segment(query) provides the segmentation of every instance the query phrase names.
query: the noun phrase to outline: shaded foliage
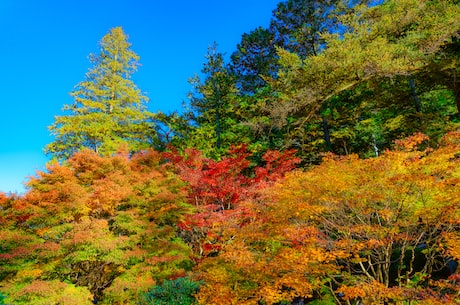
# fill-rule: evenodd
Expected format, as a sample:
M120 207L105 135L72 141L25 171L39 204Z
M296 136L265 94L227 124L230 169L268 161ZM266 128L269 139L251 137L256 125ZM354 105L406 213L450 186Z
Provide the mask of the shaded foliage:
M193 295L199 290L200 283L192 281L188 278L180 278L173 280L165 280L161 286L156 286L147 293L144 296L142 300L139 304L164 305L175 305L179 304L188 305L192 305L197 304L195 299Z

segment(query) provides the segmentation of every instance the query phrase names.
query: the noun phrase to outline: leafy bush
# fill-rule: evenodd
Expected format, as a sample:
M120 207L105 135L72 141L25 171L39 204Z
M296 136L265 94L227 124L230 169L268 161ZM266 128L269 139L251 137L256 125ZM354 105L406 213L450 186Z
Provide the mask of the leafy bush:
M197 304L194 295L199 290L200 282L195 282L186 277L171 281L169 280L164 281L161 286L156 286L150 291L144 295L141 299L140 305L192 305Z

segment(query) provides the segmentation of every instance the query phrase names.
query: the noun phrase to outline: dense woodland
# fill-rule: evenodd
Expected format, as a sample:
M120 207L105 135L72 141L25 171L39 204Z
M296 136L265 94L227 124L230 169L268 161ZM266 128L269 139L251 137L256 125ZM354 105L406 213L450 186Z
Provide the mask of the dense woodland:
M92 67L71 93L74 103L64 106L64 112L49 128L55 139L44 148L53 160L27 182L27 190L24 195L0 193L0 304L76 304L216 304L278 305L287 304L460 304L460 136L460 2L456 0L325 0L289 0L280 2L274 10L269 28L260 27L244 34L231 55L221 53L216 42L209 47L202 71L190 79L192 90L183 109L170 113L148 111L148 98L132 80L140 62L121 26L110 30L100 41L100 53L89 55Z

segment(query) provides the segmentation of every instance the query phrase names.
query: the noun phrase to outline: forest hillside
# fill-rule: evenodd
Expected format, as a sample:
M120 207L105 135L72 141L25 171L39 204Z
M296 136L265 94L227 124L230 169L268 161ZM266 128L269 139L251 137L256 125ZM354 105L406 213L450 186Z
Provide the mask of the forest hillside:
M71 93L73 100L48 128L55 139L44 148L52 160L28 182L25 194L0 194L0 304L78 304L210 304L280 305L285 304L458 304L460 300L460 82L460 2L456 0L313 1L287 0L277 4L268 28L260 27L242 35L241 41L229 57L219 51L218 43L210 44L202 71L190 79L192 91L184 108L171 113L149 112L146 97L131 78L141 63L122 27L112 28L100 41L99 53L90 55L92 67Z

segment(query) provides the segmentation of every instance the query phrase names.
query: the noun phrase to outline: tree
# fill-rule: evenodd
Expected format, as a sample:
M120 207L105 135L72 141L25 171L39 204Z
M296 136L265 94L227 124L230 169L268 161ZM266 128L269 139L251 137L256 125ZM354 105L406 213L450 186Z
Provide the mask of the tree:
M192 281L187 277L183 278L179 278L172 281L168 280L164 281L162 285L155 286L152 290L145 294L139 305L174 305L178 304L185 305L193 305L197 304L195 299L193 295L198 291L201 283Z
M231 56L230 70L237 76L238 89L243 93L252 95L266 84L266 78L275 77L279 66L277 62L278 58L276 47L282 48L297 54L302 58L319 53L324 48L325 40L320 36L324 32L332 32L337 31L338 20L337 15L344 12L348 7L343 5L341 0L316 1L312 0L305 1L293 0L287 0L279 3L273 13L269 28L259 27L248 33L242 35L241 42L237 45L236 50ZM349 5L354 6L356 1L352 1Z
M112 155L122 143L126 143L131 151L136 151L151 146L155 136L154 126L151 122L151 114L146 109L147 98L140 91L131 79L132 74L137 70L139 57L130 49L131 45L128 41L128 37L120 27L111 29L102 39L100 43L100 53L96 55L90 54L90 62L94 65L86 75L85 80L79 83L71 93L74 100L73 104L64 106L63 110L71 112L69 114L55 117L55 122L48 128L55 137L54 141L46 146L45 150L59 159L65 159L83 148L88 148L102 155Z
M204 152L207 156L217 158L233 144L244 142L244 128L238 124L236 106L234 102L236 90L234 77L229 71L224 62L224 55L217 50L217 44L215 43L207 49L209 50L206 56L207 62L203 65L202 74L205 76L203 82L198 75L189 80L193 87L193 91L189 95L192 112L192 119L196 124L189 134L189 142L187 146L195 147Z
M191 125L191 112L186 112L181 114L176 111L168 114L159 111L154 114L155 125L158 139L158 144L156 148L158 150L163 151L169 146L178 148L187 144L189 139L190 134L193 129Z
M388 151L376 158L360 159L355 155L341 156L325 154L323 163L306 171L292 171L274 184L259 190L259 194L239 203L240 208L245 208L251 212L244 222L228 219L216 225L220 230L221 248L218 253L203 260L197 267L196 278L205 281L196 297L201 304L222 304L222 300L230 304L292 304L296 301L311 304L401 304L405 303L426 304L454 304L458 299L459 287L456 281L459 277L455 271L460 255L459 239L460 199L458 186L460 135L459 131L446 134L437 149L425 148L427 137L421 133L396 142L392 151Z
M185 215L192 212L192 206L185 203L185 193L182 189L184 184L165 166L159 153L148 149L131 157L125 152L109 157L102 157L88 149L75 154L62 165L57 162L50 163L46 172L40 172L28 182L29 191L22 197L0 200L0 281L1 291L6 293L10 302L16 304L88 304L90 295L99 304L127 304L164 279L183 277L192 266L187 245L177 237L176 224L183 221ZM62 301L66 294L78 294L78 302ZM54 295L45 295L51 291Z
M325 40L326 47L319 53L305 57L284 49L278 49L279 65L277 78L268 82L274 93L268 103L263 104L260 112L269 114L272 126L284 132L284 146L297 148L303 156L311 156L311 143L317 143L314 148L318 151L319 146L339 147L333 140L340 142L353 140L353 130L330 130L334 125L330 115L335 109L335 102L345 104L344 96L359 95L360 90L374 90L374 98L370 99L368 95L356 100L364 106L373 103L375 112L391 112L391 118L386 122L397 130L407 124L418 124L414 130L420 130L423 126L417 118L424 109L419 88L411 86L411 78L418 85L418 81L432 65L450 54L460 28L458 6L449 1L387 1L377 6L357 5L347 13L337 17L342 27L342 33L323 33L320 38ZM452 60L442 60L449 71L452 79L456 75L451 67ZM380 138L377 127L371 134L369 148L373 137ZM349 127L359 123L351 117L345 126ZM327 133L330 133L330 145L323 145L327 140ZM401 105L406 113L398 113ZM451 81L444 86L452 86L456 83ZM388 146L391 142L391 138L385 141ZM353 102L350 107L357 107ZM407 111L409 104L412 111ZM393 133L400 137L405 135Z
M342 1L337 0L321 1L306 1L290 0L281 2L274 11L269 28L259 27L249 33L243 35L236 52L232 53L230 68L235 75L240 98L238 102L241 115L241 125L248 126L251 132L250 137L254 147L269 149L281 149L293 144L285 142L285 136L292 128L288 124L279 124L278 118L269 117L270 112L285 113L293 109L276 99L280 96L277 86L273 86L274 80L278 79L282 64L279 60L279 49L287 50L303 59L317 55L325 48L326 42L322 34L338 32L339 24L337 16L344 13L357 4L355 0L346 4ZM317 129L324 130L325 135L322 143L326 141L326 145L313 145L317 146L325 146L329 151L331 146L327 118L323 115L319 120L320 126L311 130L303 130L301 134L318 133ZM284 119L293 122L289 116L280 116ZM302 142L314 142L309 139Z
M321 34L327 32L333 32L337 27L337 22L335 15L342 1L338 0L316 1L318 0L287 0L278 4L277 9L273 12L273 16L270 26L270 30L273 34L275 43L277 46L299 55L300 57L305 58L310 55L317 55L324 46L325 42Z
M195 149L187 149L182 155L176 152L166 153L166 158L173 164L176 171L183 181L187 183L188 202L196 207L195 213L187 216L180 225L182 237L195 252L196 256L200 258L215 254L221 248L219 236L222 229L219 225L229 220L236 223L243 223L251 212L240 204L256 195L256 190L273 183L297 166L300 161L295 155L295 151L268 151L261 157L260 166L254 167L250 160L251 155L246 146L232 148L221 160L217 161L203 157L202 153Z
M277 59L274 41L274 36L269 30L262 27L259 27L247 34L242 34L241 42L237 45L237 49L231 56L230 71L236 76L237 82L237 87L241 93L250 95L255 93L266 85L265 77L274 77L276 74Z

